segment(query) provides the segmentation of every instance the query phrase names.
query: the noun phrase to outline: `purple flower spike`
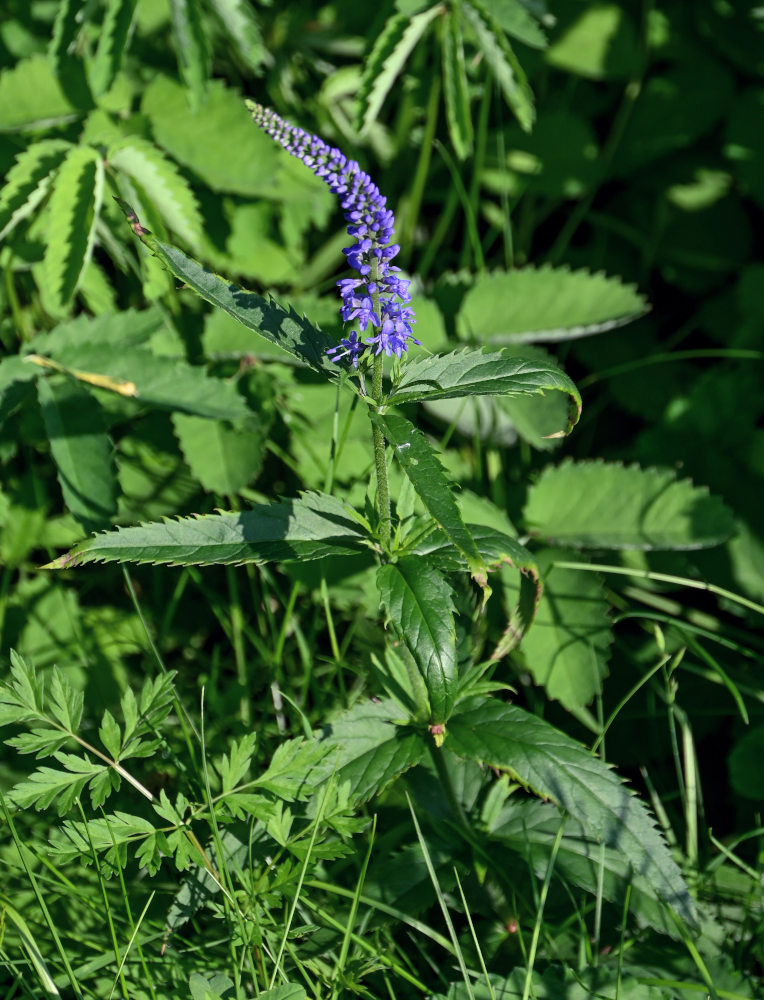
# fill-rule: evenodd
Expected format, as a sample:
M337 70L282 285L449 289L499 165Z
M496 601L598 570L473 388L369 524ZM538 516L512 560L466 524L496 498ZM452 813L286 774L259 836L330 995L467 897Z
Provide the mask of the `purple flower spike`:
M401 248L392 242L394 231L394 217L377 187L355 161L347 159L340 150L281 119L276 113L254 102L247 103L254 122L292 155L299 159L324 181L339 199L348 224L348 234L355 239L353 245L343 250L350 266L361 277L337 281L342 299L341 316L346 323L356 319L361 332L371 326L377 328L376 334L361 341L355 330L326 352L334 362L348 356L355 368L369 346L375 355L383 353L400 358L410 342L420 344L413 336L414 310L404 307L412 300L407 288L410 282L397 276L400 269L389 264ZM372 296L378 293L380 315L375 312Z

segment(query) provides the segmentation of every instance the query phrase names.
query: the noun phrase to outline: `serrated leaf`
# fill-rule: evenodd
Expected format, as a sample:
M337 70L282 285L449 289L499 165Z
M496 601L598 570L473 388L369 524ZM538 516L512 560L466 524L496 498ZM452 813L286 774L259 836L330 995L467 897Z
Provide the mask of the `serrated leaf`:
M121 699L121 707L124 723L124 740L126 745L135 732L138 724L138 705L134 694L131 687L128 687Z
M364 66L356 104L356 124L362 130L366 130L375 121L384 101L411 53L434 18L442 13L442 9L438 3L428 9L409 18L403 15L394 15L387 21Z
M66 505L79 524L88 532L107 526L113 521L117 511L117 484L111 444L106 433L101 407L87 390L74 381L55 376L39 379L37 384L38 398L58 478Z
M139 137L132 136L121 141L109 150L108 159L111 165L124 172L139 182L142 190L150 199L167 226L192 247L198 246L201 237L202 221L198 203L188 183L171 161L167 159L153 143Z
M331 748L323 743L298 739L284 740L279 744L266 770L255 779L255 784L281 799L292 801L308 799L314 794L316 786L330 777L334 766L334 759L331 755Z
M89 73L90 83L94 94L99 96L108 91L121 67L135 11L137 0L108 0L98 39L98 46Z
M247 0L212 0L212 7L225 27L228 37L247 66L258 76L261 72L267 52L255 11Z
M0 193L0 240L9 234L21 221L30 216L46 196L51 185L53 173L61 163L72 146L67 141L56 139L43 139L33 144L18 154L14 163L6 175L4 185Z
M76 860L88 864L93 861L92 851L105 855L105 860L115 867L122 865L128 843L144 845L146 839L153 841L157 833L152 821L120 811L106 817L90 820L87 825L79 821L66 820L52 831L49 846L53 857L63 864Z
M104 711L101 725L99 729L99 738L109 754L114 761L119 761L122 740L120 728L113 716L108 709Z
M239 783L249 770L257 740L257 733L249 733L241 739L232 741L229 747L229 753L222 756L216 766L221 777L223 794L229 792Z
M575 462L568 460L557 467L547 467L537 482L531 486L524 512L525 522L532 534L546 538L554 544L586 548L623 549L699 549L719 544L735 534L734 516L720 499L709 494L707 488L694 486L690 480L678 480L674 471L597 461Z
M159 241L136 222L131 224L143 242L159 259L171 273L186 284L202 298L226 312L249 329L275 344L313 369L326 374L336 374L339 369L326 358L326 350L335 345L333 339L291 309L284 308L274 300L246 290L220 277L172 245ZM129 207L121 203L128 216L132 213Z
M32 731L20 734L5 741L7 745L12 747L20 754L34 753L38 759L52 755L63 747L70 738L69 734L50 729L33 729ZM0 716L0 724L21 721L17 718Z
M48 693L48 707L51 715L70 733L76 733L80 723L83 709L83 693L72 687L66 680L58 668L54 668L50 681Z
M430 708L430 722L438 725L446 721L454 704L458 682L456 656L453 592L443 576L418 558L410 557L381 566L377 574L377 584L381 602L395 633L410 651L425 684Z
M689 925L696 925L695 907L679 870L645 806L610 768L581 745L544 721L517 707L478 696L461 703L449 722L446 746L453 752L507 772L535 794L551 799L580 823L586 832L620 853L632 870Z
M397 414L389 413L382 415L371 411L372 420L382 431L385 438L393 448L396 457L428 512L437 522L447 536L465 556L470 572L481 578L479 582L484 582L485 569L480 553L463 521L449 483L438 457L421 432L407 419Z
M60 0L53 27L52 37L48 47L48 54L54 67L57 80L68 100L78 109L93 108L93 96L88 85L84 65L78 43L85 19L87 5L84 0Z
M521 127L528 133L532 128L535 118L533 95L524 72L501 28L497 23L486 6L476 0L472 0L468 3L464 0L461 6L463 16L473 30L479 47L507 103L514 113Z
M457 319L457 331L460 337L473 339L480 343L502 344L568 340L605 332L631 322L646 312L649 306L636 289L604 274L547 265L540 268L526 267L507 272L496 272L479 277L465 295Z
M301 561L339 554L350 555L369 551L369 537L340 501L327 495L306 492L297 500L285 500L268 505L255 505L247 511L189 517L119 529L94 536L50 564L48 568L65 568L95 561L115 561L180 565L199 565Z
M574 408L565 428L556 433L567 433L577 421L581 411L581 397L574 383L555 365L515 356L509 351L487 353L473 348L449 354L421 358L406 364L400 382L393 387L387 398L388 403L396 405L406 402L457 398L467 396L537 394L552 390L568 393Z
M43 258L41 291L47 310L56 316L66 312L91 254L103 188L103 163L94 149L78 146L71 149L59 169L55 179L49 205L49 221L46 250Z
M182 77L190 93L192 108L198 108L203 104L210 75L210 65L211 55L202 19L202 13L199 0L170 0L173 32L176 52Z
M543 49L547 47L548 43L546 36L532 14L520 0L492 0L491 11L498 25L508 34L532 48ZM541 16L540 8L533 8L533 12L537 18Z
M442 36L443 84L447 119L451 141L458 158L463 160L472 153L474 135L470 111L469 93L463 46L463 35L459 15L459 7L454 7L447 17Z
M89 782L102 773L108 765L91 763L75 756L58 751L54 756L67 770L60 770L45 765L32 773L28 779L15 785L11 793L12 800L20 808L34 808L39 811L55 804L59 817L70 810Z
M0 73L0 132L42 128L75 118L77 113L65 94L55 73L53 62L42 54L33 54Z
M265 445L267 428L253 415L233 424L182 414L172 414L173 425L185 460L194 475L206 490L220 495L233 496L253 481L261 469L265 452Z
M0 359L0 423L1 425L23 400L27 394L28 383L37 379L41 372L35 366L25 363L22 357L9 357Z
M71 320L60 323L50 331L37 333L33 342L23 346L24 353L48 354L54 357L65 357L64 352L84 346L109 346L113 353L119 353L127 348L143 344L163 327L164 321L161 311L154 309L136 310L131 308L116 314L107 314L93 317L82 314ZM33 370L33 365L26 366Z
M400 710L394 701L384 700L374 703L358 703L323 729L320 741L335 752L329 759L333 766L332 772L340 784L347 783L352 801L358 805L378 793L403 772L419 762L427 746L419 732L398 722Z
M539 568L544 585L534 621L534 626L523 639L520 648L523 666L531 675L536 683L544 687L549 697L560 702L570 711L586 706L601 692L603 679L607 676L609 648L613 638L608 614L609 606L604 596L602 580L594 573L550 567L554 561L575 559L574 553L549 548L538 555ZM505 573L505 589L512 598L518 591L518 580Z

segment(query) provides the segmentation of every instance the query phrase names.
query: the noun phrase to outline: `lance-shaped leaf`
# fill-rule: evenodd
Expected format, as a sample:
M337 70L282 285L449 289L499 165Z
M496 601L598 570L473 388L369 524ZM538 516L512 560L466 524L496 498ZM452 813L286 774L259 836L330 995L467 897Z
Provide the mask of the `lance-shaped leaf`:
M387 398L388 403L397 405L405 402L455 398L467 396L536 394L551 391L564 391L571 399L571 412L566 428L559 430L560 435L568 432L577 422L581 409L581 397L574 383L559 368L548 362L515 357L510 351L487 353L477 349L469 349L448 354L422 358L408 363L398 384L394 386Z
M575 462L569 460L556 467L548 467L530 490L524 513L526 523L531 532L559 544L577 547L615 549L697 549L716 545L728 539L735 531L733 515L720 499L709 494L706 488L694 486L690 480L677 480L674 471L597 461Z
M447 15L447 22L442 33L442 52L444 93L448 126L452 144L460 160L464 160L473 150L473 128L470 113L469 90L465 64L462 27L460 21L458 5Z
M101 200L103 184L103 164L96 150L85 146L76 146L71 149L57 172L49 205L50 220L46 250L43 260L41 289L48 311L55 315L65 312L74 294L90 257Z
M634 872L687 923L696 924L695 908L683 878L646 807L609 767L580 744L541 719L517 707L497 700L477 697L464 701L449 721L447 746L453 752L503 770L538 795L552 800L580 822L585 831L618 852Z
M486 570L482 557L463 520L449 483L438 457L421 432L407 419L397 414L388 413L383 415L370 410L371 419L381 430L385 438L393 448L397 458L426 509L438 523L447 536L465 557L470 571L481 586L486 586Z
M0 240L12 231L21 221L29 216L45 197L49 189L53 174L71 148L71 144L61 139L44 139L35 143L17 155L16 160L6 175L4 185L0 193Z
M292 310L284 308L274 300L246 290L217 275L173 245L162 242L142 227L128 205L119 201L135 233L173 275L207 301L225 311L244 326L268 340L313 369L326 374L336 374L339 369L326 358L326 349L336 346L333 339Z
M111 444L106 433L101 407L89 392L75 381L55 376L38 380L37 389L43 417L65 503L75 518L87 532L102 528L111 523L117 511L117 488Z
M110 561L183 565L198 565L302 561L334 555L350 555L368 551L370 542L366 531L340 501L326 494L306 493L299 498L255 506L247 511L188 517L123 528L99 534L83 542L50 564L48 568L62 569L97 561Z
M137 0L109 0L99 35L97 48L90 72L90 83L94 94L99 95L104 94L111 86L122 64L136 7Z
M426 748L421 733L401 723L399 706L391 700L358 703L323 729L321 739L337 750L326 758L329 768L327 777L334 774L338 782L349 786L349 798L358 803L365 801L379 792L398 776L419 762Z
M210 62L211 56L203 23L199 0L171 0L170 5L175 46L178 57L181 74L190 94L192 106L197 108L203 103L210 74Z
M452 592L443 575L420 559L409 557L381 566L376 577L381 600L394 631L411 653L425 684L430 705L431 722L437 724L445 722L453 706L457 687L457 671Z

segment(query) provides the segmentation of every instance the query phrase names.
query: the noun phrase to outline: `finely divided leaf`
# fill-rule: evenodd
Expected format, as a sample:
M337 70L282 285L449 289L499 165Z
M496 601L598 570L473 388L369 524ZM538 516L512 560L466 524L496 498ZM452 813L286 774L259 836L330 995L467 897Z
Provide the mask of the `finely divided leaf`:
M518 781L538 795L552 800L580 822L586 832L617 851L634 872L688 924L696 924L695 907L680 872L645 806L609 767L580 744L539 718L513 705L478 697L463 702L449 721L447 745L451 751L506 771Z
M443 81L447 120L452 144L459 159L464 160L473 151L473 130L470 112L469 90L464 55L462 31L459 15L459 8L455 7L449 14L442 36Z
M568 460L557 467L547 467L539 479L530 489L524 513L525 522L531 533L561 545L586 548L621 549L697 549L716 545L728 539L735 531L733 515L720 499L709 494L707 488L694 486L690 480L677 480L674 471L597 461L575 462Z
M72 147L70 143L57 139L44 139L33 144L18 154L15 162L6 175L4 185L0 193L0 240L14 229L18 223L29 216L45 197L49 189L53 173L65 158L66 154Z
M389 413L383 415L370 411L373 422L378 426L394 450L395 455L425 507L447 536L465 557L470 571L484 577L485 569L481 555L463 521L448 480L436 453L419 430L407 419L397 414Z
M468 3L464 0L461 7L465 19L473 30L479 47L488 65L506 100L524 131L531 132L535 119L535 111L533 101L533 95L524 72L502 29L496 22L488 9L478 0L472 0Z
M190 93L192 107L197 108L203 104L210 73L210 64L211 56L204 28L199 0L170 0L172 23L176 52L182 77Z
M103 163L95 150L89 147L79 146L71 149L58 171L49 204L50 219L42 271L42 287L43 299L49 312L58 315L66 312L91 254L103 187Z
M649 309L647 302L633 286L599 272L593 274L585 270L571 271L568 267L544 266L540 268L526 267L507 272L498 271L478 277L464 297L457 319L457 332L463 338L497 345L514 343L568 340L605 332L637 319Z
M136 180L158 211L166 225L192 247L197 246L201 237L202 221L198 203L187 181L179 172L176 166L161 153L159 149L150 142L139 137L130 137L123 140L110 150L107 160L115 167Z
M175 277L184 282L202 298L225 311L244 326L267 339L312 368L323 373L336 373L338 369L326 358L326 349L335 346L334 340L292 310L284 308L274 300L246 290L217 275L172 245L161 242L136 222L132 223L141 239ZM127 205L121 204L128 217L133 214Z
M397 14L388 19L365 64L357 99L356 123L360 130L365 130L375 121L384 101L410 55L428 26L443 10L438 3L430 8L409 18L403 15Z
M87 533L109 525L115 516L117 509L117 487L112 447L105 429L101 407L87 390L75 381L55 376L39 379L37 384L38 396L58 478L67 507Z
M476 349L467 350L417 359L406 365L400 382L393 387L387 398L388 403L396 405L406 402L480 395L531 394L554 390L567 393L574 407L565 429L557 433L561 434L570 430L578 420L581 408L581 397L575 385L561 370L551 363L515 357L510 351L486 353Z
M51 563L48 568L66 568L96 561L112 561L183 565L200 565L299 561L322 558L331 555L350 555L368 551L370 542L364 530L339 500L325 494L305 493L299 499L282 501L268 505L257 505L243 512L188 517L120 529L94 536Z
M109 0L99 35L98 45L89 76L93 93L100 96L110 88L122 64L135 11L137 0Z
M457 688L457 673L452 591L442 574L417 557L409 557L380 567L376 578L381 601L395 633L410 651L425 684L430 706L430 722L438 724L446 721L453 706Z

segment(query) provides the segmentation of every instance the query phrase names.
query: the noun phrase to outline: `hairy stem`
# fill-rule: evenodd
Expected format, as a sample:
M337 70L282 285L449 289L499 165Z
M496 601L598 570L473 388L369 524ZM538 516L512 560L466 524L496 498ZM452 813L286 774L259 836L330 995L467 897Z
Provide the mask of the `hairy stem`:
M375 423L372 428L375 465L377 481L377 507L379 515L379 536L383 549L387 552L390 546L391 534L391 510L388 475L387 471L385 442L382 432ZM378 413L382 411L383 356L380 352L374 359L372 371L372 396ZM382 322L378 285L378 261L374 257L372 265L372 281L376 290L372 293L373 311Z

